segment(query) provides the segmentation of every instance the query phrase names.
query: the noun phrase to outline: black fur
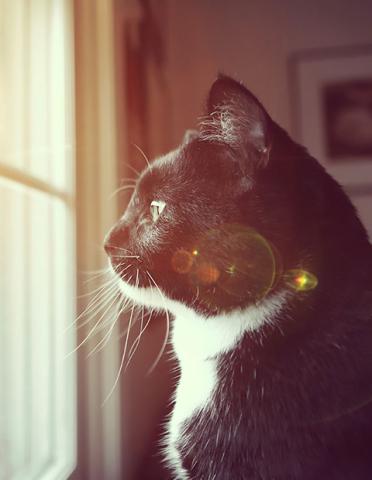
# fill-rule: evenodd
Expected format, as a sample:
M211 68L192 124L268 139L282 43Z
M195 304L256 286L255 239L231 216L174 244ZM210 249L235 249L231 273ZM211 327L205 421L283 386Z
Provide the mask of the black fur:
M183 465L193 480L296 480L371 480L372 475L372 254L367 235L351 203L341 188L303 148L295 143L269 116L257 99L240 84L223 75L213 85L208 99L207 115L198 136L193 135L174 155L173 160L143 173L126 215L110 234L106 244L128 248L133 254L141 256L141 269L150 271L168 297L182 301L199 312L209 316L261 302L263 291L255 286L252 272L238 272L239 282L227 289L227 262L241 262L246 251L236 239L235 228L240 225L249 232L257 232L273 254L275 266L274 277L264 295L269 297L288 288L287 272L297 268L310 272L318 279L317 287L305 292L292 291L283 311L256 333L246 333L237 347L219 358L219 382L210 408L198 413L185 426L188 440L181 450ZM189 273L176 271L172 262L176 251L190 251L199 248L205 261L213 263L221 273L220 280L211 285L199 281L192 267ZM233 117L235 138L213 135L217 126L212 123L226 108ZM168 202L163 214L154 226L149 217L148 206L155 197ZM155 228L158 239L156 245L141 244L141 238ZM139 284L147 286L145 275L141 274ZM138 221L147 218L148 222L139 228ZM119 273L124 261L118 261L116 267ZM197 286L201 292L197 299L195 292Z

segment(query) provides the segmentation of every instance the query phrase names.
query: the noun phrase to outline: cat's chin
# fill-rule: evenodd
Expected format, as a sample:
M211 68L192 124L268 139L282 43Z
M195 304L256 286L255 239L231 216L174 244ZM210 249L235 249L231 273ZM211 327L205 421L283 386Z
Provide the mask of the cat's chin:
M138 305L144 306L148 308L152 308L161 311L168 311L174 314L179 313L182 309L183 313L192 310L180 301L170 299L155 283L151 286L145 287L132 285L119 277L118 282L119 287L124 296L128 298Z
M148 286L138 285L138 276L133 285L124 279L120 273L111 265L112 272L116 276L119 288L125 297L131 300L136 304L152 308L158 310L170 310L172 301L163 293L150 274L148 272L149 280Z
M206 317L215 316L221 313L218 308L212 308L206 305L202 306L202 304L198 305L194 304L193 307L188 307L184 302L172 299L167 296L154 281L146 287L133 285L126 281L113 269L114 274L117 276L118 285L124 296L139 305L148 307L161 311L168 310L174 314L178 313L182 310L184 313L193 310L194 312Z
M119 276L118 280L118 284L121 291L126 297L132 300L137 304L142 305L153 308L160 309L168 309L167 302L165 297L157 288L148 286L149 287L145 287L135 286L130 284L121 278Z
M143 272L136 271L136 275L130 275L128 280L120 273L121 271L116 268L111 264L112 273L116 276L120 290L125 297L133 301L135 304L160 311L168 311L176 316L182 314L188 315L192 312L197 315L206 318L218 317L222 315L228 315L246 308L255 308L260 306L266 300L263 298L259 301L253 301L239 302L233 297L227 297L223 299L221 295L216 297L212 296L205 296L201 294L193 295L187 300L184 292L178 296L176 292L171 296L162 289L150 273L146 270L146 276L147 282L143 281L145 276ZM216 298L220 299L218 304L212 301Z

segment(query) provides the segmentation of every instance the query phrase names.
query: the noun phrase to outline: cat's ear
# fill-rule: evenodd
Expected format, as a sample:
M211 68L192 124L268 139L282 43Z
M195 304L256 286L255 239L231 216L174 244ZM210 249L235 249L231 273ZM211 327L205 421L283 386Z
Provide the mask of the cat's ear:
M207 102L207 114L203 119L200 125L201 138L206 141L226 144L238 153L239 162L244 173L251 173L254 168L266 166L269 160L270 146L268 131L269 116L258 100L241 84L229 77L221 75L212 85Z
M185 145L189 143L193 140L199 137L199 133L197 130L191 129L187 129L184 135L184 137L182 143Z

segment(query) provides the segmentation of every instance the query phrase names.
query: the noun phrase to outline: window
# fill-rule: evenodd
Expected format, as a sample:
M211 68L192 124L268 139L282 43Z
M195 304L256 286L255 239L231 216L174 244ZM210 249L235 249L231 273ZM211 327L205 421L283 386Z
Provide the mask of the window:
M66 478L75 466L76 435L75 406L76 385L74 356L66 356L74 347L74 328L67 329L75 317L75 234L74 177L73 82L72 5L69 0L30 0L26 2L0 1L0 272L0 478L13 479L43 479Z

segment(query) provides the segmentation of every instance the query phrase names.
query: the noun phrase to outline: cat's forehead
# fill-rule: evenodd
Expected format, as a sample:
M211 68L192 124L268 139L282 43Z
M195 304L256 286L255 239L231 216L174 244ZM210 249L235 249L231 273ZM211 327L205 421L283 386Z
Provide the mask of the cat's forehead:
M154 160L151 165L151 167L154 171L158 170L160 174L162 171L166 172L174 167L175 163L180 161L182 156L183 150L180 146L175 149L171 151L166 154L159 157Z
M154 196L174 197L174 195L188 197L198 195L217 197L222 192L230 197L229 189L239 193L243 184L237 162L232 160L231 154L225 145L210 143L194 137L191 141L182 144L177 148L166 154L155 159L144 171L139 179L138 186L139 193Z
M180 165L182 162L182 157L181 149L178 148L152 161L149 165L142 173L139 179L139 186L140 190L147 191L165 184L169 184L174 177L180 175L181 171Z

